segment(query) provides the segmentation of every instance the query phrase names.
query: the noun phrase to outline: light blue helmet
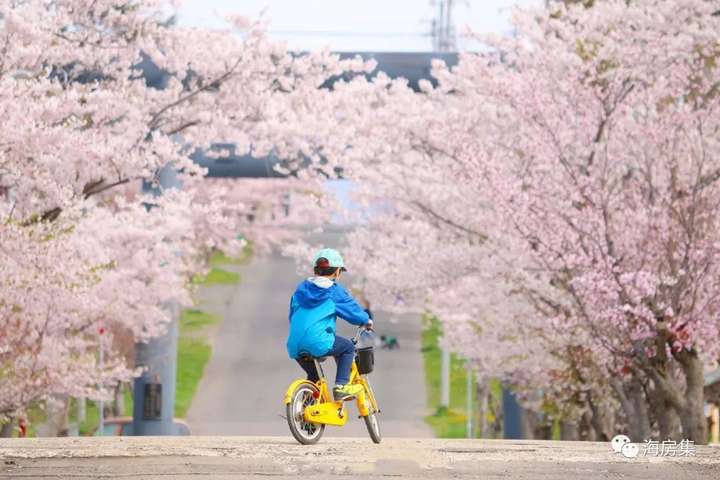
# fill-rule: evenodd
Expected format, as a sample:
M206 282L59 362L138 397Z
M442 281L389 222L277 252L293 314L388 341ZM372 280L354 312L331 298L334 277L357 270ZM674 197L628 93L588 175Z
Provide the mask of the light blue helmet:
M344 261L340 253L333 249L329 248L323 248L316 253L313 258L313 267L319 267L323 268L330 267L339 267L342 271L346 271ZM325 258L326 262L322 260Z

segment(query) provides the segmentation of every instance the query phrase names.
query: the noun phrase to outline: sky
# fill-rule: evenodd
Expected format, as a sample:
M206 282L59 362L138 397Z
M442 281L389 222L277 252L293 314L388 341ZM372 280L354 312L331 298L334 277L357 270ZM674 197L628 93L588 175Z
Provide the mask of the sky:
M438 9L431 0L184 0L178 12L178 20L182 25L220 28L224 26L223 15L230 13L241 14L253 19L261 16L269 22L270 36L287 41L290 49L315 50L327 47L334 51L432 51L432 40L429 34L431 22ZM508 33L512 31L509 21L512 10L515 6L530 7L542 4L542 0L455 0L454 19L458 32L464 32L467 28L480 33ZM472 44L459 38L459 49L472 49Z

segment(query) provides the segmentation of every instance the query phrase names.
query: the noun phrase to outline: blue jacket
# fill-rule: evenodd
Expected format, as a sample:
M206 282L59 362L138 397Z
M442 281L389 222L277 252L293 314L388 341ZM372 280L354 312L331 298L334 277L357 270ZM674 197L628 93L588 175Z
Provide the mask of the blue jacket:
M336 325L336 316L358 326L367 324L370 318L369 312L361 307L347 291L343 286L324 277L314 277L301 282L298 286L290 301L289 317L290 324L289 335L287 341L287 350L290 358L297 358L302 351L306 352L314 356L322 356L327 354L334 345Z

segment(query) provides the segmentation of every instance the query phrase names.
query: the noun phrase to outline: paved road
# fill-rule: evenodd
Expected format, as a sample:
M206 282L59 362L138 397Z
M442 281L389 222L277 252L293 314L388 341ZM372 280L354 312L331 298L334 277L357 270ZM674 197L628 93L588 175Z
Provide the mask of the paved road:
M240 268L241 282L238 286L215 287L203 292L202 307L222 315L225 320L216 331L212 356L187 416L194 435L289 435L287 424L281 416L284 412L283 395L292 380L301 376L302 370L286 356L285 347L289 298L299 280L293 260L275 255ZM426 413L424 377L420 345L420 327L418 318L404 318L402 322L390 323L388 316L380 314L376 321L378 330L396 335L401 343L401 350L376 352L376 371L369 375L383 412L380 418L383 435L389 437L417 437L430 436L431 432L422 419ZM354 417L343 428L327 427L325 436L367 436L363 421ZM352 326L339 320L340 333L350 337L355 333ZM333 360L324 363L326 374L334 381L335 368ZM330 246L336 246L340 236L331 234L324 237Z
M435 479L443 478L466 479L486 478L555 480L562 479L594 480L605 479L641 480L715 480L720 472L720 447L697 447L696 457L640 457L628 459L613 453L608 443L529 441L415 439L389 439L377 446L365 439L326 439L315 446L302 446L286 436L277 438L237 437L139 437L0 439L0 478L27 479L101 479L114 478L158 480L168 478L179 480L206 478L214 480L275 478L280 479L311 478L315 480L370 478Z

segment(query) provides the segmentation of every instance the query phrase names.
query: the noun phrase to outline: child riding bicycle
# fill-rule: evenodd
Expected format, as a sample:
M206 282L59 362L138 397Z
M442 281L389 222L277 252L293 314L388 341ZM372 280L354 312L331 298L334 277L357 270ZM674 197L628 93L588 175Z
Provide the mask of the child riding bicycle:
M360 306L341 284L337 283L341 273L346 270L343 257L335 250L326 247L315 254L313 259L314 275L299 284L291 298L289 313L289 335L287 341L287 351L290 357L296 360L307 374L308 381L318 382L318 375L313 362L303 358L306 354L314 357L333 356L337 364L337 371L333 396L335 400L346 400L352 398L362 392L363 386L349 384L351 369L356 347L350 340L336 335L336 316L354 325L372 327L372 317L369 310Z

